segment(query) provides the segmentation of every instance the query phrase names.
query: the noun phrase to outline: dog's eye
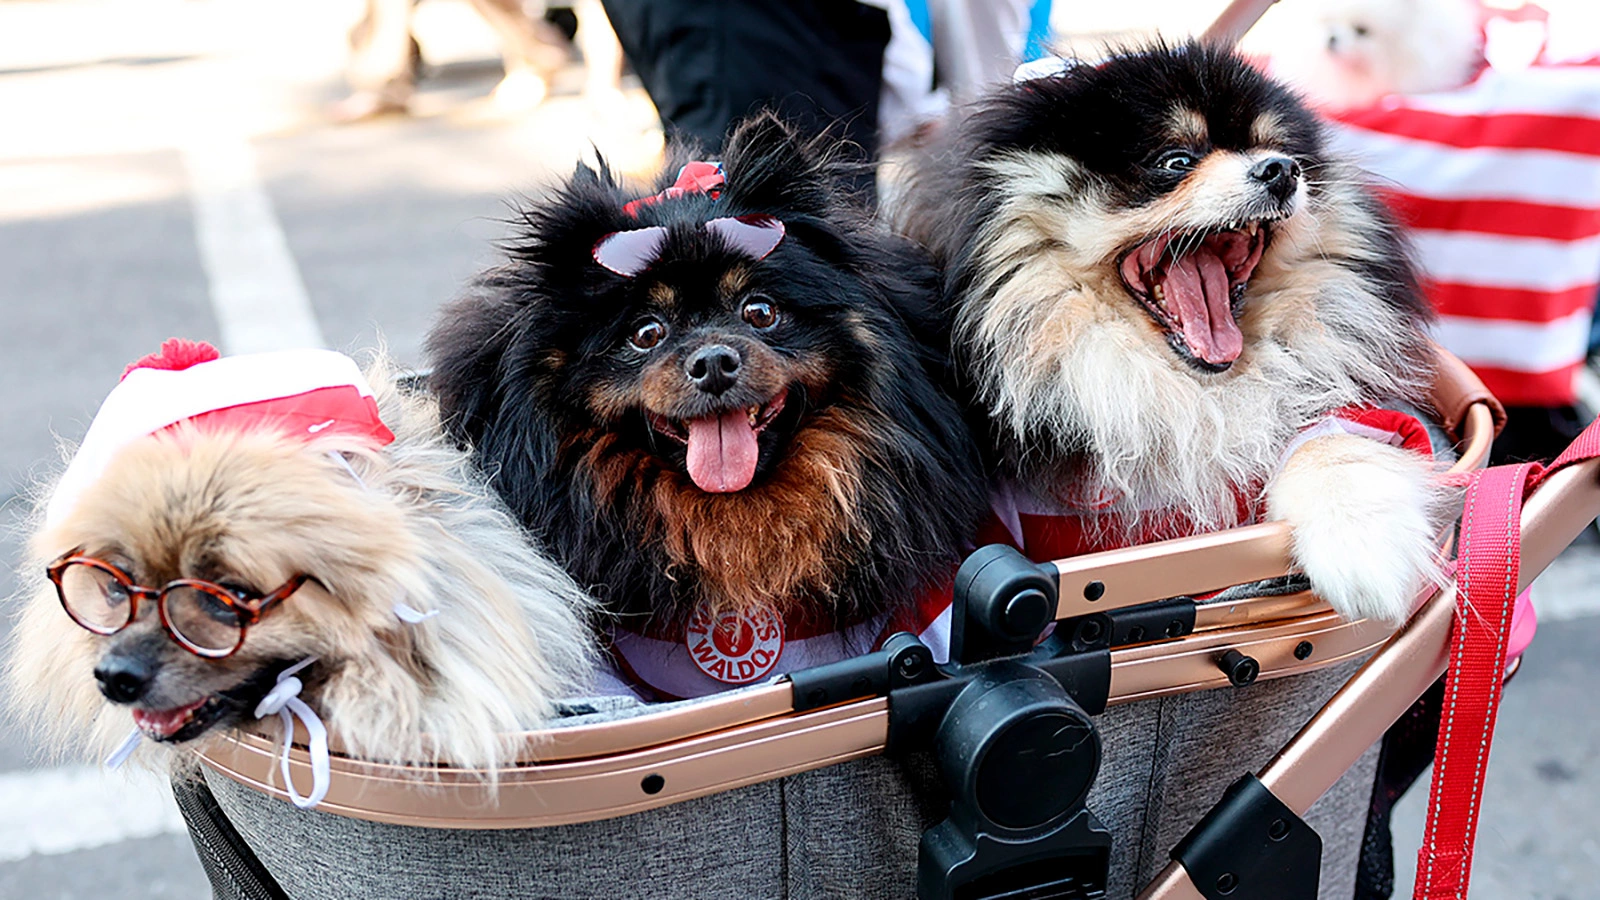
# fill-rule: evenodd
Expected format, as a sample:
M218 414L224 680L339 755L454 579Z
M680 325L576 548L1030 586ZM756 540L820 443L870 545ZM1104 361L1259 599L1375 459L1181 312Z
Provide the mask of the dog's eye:
M218 585L237 598L241 599L245 599L252 596L256 593L253 589L238 582L229 580L219 581Z
M629 340L631 345L636 349L642 351L647 351L657 346L666 335L666 326L660 322L652 319L640 324Z
M1182 150L1174 150L1161 154L1156 163L1157 167L1171 171L1185 172L1193 169L1196 163L1196 158L1192 153Z
M1353 32L1360 37L1364 37L1368 35L1369 31L1368 27L1362 24L1358 24L1353 27Z
M779 315L775 307L768 299L761 295L757 295L745 303L741 310L741 315L744 320L753 327L759 330L767 330L775 326L779 320Z

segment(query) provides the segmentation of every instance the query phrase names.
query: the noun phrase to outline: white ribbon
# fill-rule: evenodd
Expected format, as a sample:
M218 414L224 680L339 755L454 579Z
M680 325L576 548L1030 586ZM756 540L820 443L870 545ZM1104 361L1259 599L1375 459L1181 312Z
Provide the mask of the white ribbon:
M367 488L367 485L345 457L339 452L330 450L326 453L330 458L344 468L357 483L363 488ZM329 419L329 423L324 423L325 426L333 421ZM319 426L311 426L315 429Z
M439 614L441 610L436 609L425 612L419 611L402 601L398 600L393 603L393 613L404 623L414 625L427 620Z
M114 770L120 767L132 754L137 748L143 736L143 732L139 728L135 727L118 747L105 759L103 764L106 768Z
M283 728L280 768L287 791L294 805L302 809L310 809L319 804L329 790L330 772L330 761L326 728L315 712L298 697L303 685L295 674L315 661L317 657L309 657L279 673L276 686L261 701L254 711L257 720L276 713L280 718ZM313 776L312 789L309 795L303 796L297 793L290 774L290 752L294 735L294 716L300 718L310 737L309 749Z

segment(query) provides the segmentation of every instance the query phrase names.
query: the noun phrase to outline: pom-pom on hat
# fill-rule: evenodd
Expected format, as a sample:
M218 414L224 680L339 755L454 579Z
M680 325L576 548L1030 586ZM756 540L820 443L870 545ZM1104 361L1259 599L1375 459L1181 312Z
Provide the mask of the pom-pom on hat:
M144 357L129 366L101 406L50 499L46 511L46 524L54 524L69 514L79 496L94 483L118 451L134 441L186 421L207 429L220 427L245 431L273 430L309 439L328 434L353 435L384 446L395 438L380 419L373 393L352 358L330 350L306 349L250 354L223 358L211 344L174 338L164 342L159 352Z

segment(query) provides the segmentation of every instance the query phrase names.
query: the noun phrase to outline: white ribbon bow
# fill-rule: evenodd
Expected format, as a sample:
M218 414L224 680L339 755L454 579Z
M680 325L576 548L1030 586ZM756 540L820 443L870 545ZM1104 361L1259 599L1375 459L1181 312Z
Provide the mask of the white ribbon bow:
M317 657L309 657L279 673L275 687L259 702L254 712L257 720L276 713L280 718L283 729L280 769L288 793L294 805L302 809L310 809L320 803L329 789L330 761L326 728L313 709L298 697L303 685L296 673L315 661ZM309 750L313 774L312 789L309 795L301 796L296 790L290 775L290 751L294 734L294 719L298 715L310 736Z

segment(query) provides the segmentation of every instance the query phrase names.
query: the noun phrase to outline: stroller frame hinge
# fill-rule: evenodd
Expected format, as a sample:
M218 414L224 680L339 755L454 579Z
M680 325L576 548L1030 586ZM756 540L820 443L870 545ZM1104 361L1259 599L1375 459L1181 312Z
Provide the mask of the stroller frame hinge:
M1208 900L1315 900L1318 894L1322 845L1320 836L1252 774L1241 777L1225 790L1223 797L1175 847L1170 856L1184 867L1198 892Z

